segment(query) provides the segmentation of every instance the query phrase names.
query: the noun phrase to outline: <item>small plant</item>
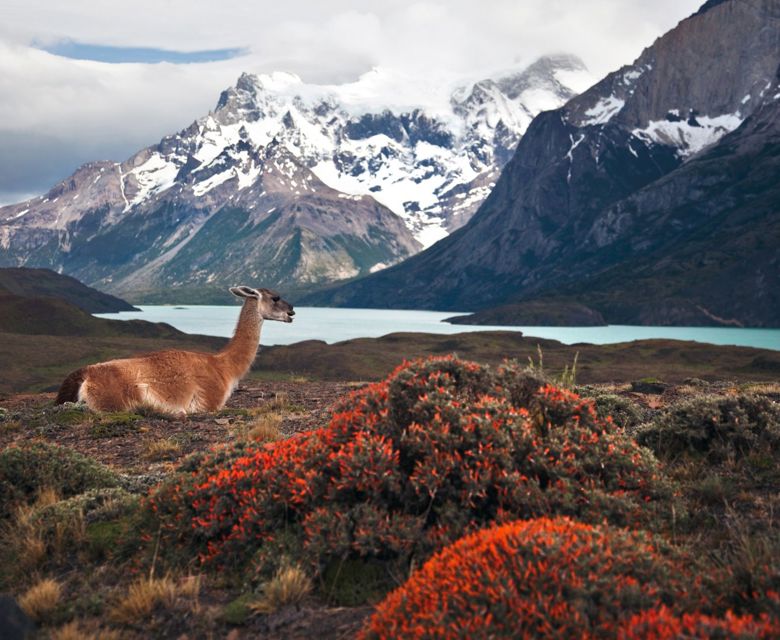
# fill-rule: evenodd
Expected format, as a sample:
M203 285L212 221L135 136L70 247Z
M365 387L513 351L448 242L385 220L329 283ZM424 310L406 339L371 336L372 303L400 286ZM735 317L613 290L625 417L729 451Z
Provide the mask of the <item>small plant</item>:
M633 614L663 604L681 606L698 604L701 597L692 577L684 569L686 562L661 540L642 533L601 526L589 526L563 518L514 522L474 533L441 551L380 604L360 636L362 640L452 639L459 638L489 639L534 638L614 638L621 623Z
M47 622L59 605L62 597L62 585L54 579L48 578L39 581L33 585L20 597L19 602L20 606L30 618L38 622Z
M541 346L537 343L537 353L538 360L535 362L532 356L529 356L528 361L527 371L536 377L547 380L560 387L571 390L576 386L577 366L579 352L576 351L571 365L565 364L562 372L557 377L550 374L545 370L543 352Z
M566 389L572 389L576 386L577 365L579 352L575 352L575 355L571 365L566 364L563 371L558 379L558 385Z
M312 587L311 579L307 575L298 565L283 563L271 580L263 584L261 588L261 595L249 604L250 609L257 613L264 614L270 614L286 606L299 604L311 591Z

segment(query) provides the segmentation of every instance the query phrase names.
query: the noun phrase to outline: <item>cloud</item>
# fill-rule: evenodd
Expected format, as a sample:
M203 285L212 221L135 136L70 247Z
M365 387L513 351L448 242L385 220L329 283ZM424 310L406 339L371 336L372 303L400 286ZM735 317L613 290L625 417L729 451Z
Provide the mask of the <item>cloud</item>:
M358 0L289 0L285 2L226 0L218 4L205 0L135 0L131 3L107 3L100 0L72 0L55 3L45 0L4 0L4 18L0 28L0 201L7 201L16 194L41 192L88 160L104 159L123 160L137 150L179 130L214 107L221 91L233 83L241 72L293 71L309 82L338 83L351 81L376 65L428 78L455 73L472 76L529 63L541 54L564 51L578 54L598 77L636 58L644 47L697 9L702 0L505 0L385 0L369 3ZM66 58L32 47L32 43L55 50L66 40L110 48L147 48L178 52L246 49L248 55L198 64L114 64Z

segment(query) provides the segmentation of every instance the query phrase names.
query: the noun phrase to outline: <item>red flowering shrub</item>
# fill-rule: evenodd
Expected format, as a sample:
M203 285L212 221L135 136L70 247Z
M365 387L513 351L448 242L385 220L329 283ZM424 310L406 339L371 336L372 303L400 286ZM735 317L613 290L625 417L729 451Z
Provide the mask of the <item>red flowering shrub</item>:
M564 518L518 521L473 533L435 555L401 587L386 597L362 631L361 640L403 639L616 638L622 623L636 613L665 604L695 605L700 597L695 582L686 578L682 560L661 541L643 533L609 527L587 525Z
M756 619L752 616L738 616L728 611L724 618L713 618L699 613L676 615L668 608L662 607L657 610L646 611L634 616L624 624L618 633L618 640L769 640L780 637L780 621L770 619L766 614Z
M351 556L387 559L428 556L431 552L490 522L550 514L567 514L583 520L630 524L647 522L655 498L667 492L653 456L596 415L592 403L533 378L514 366L491 369L449 357L404 364L383 382L368 386L340 401L327 427L280 442L246 448L238 456L222 453L204 461L183 480L166 485L150 498L150 505L166 530L200 551L204 559L241 563L259 546L273 547L282 531L318 563Z

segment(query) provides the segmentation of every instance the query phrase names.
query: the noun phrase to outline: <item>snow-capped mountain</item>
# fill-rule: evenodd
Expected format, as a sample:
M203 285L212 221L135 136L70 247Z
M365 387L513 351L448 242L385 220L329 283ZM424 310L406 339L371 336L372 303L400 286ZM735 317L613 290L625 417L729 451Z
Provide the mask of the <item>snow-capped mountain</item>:
M388 307L388 294L414 308L473 309L532 299L561 299L590 304L610 322L620 324L746 324L777 327L780 311L780 223L778 205L780 183L778 117L780 110L780 3L766 0L712 0L646 49L635 62L612 73L559 109L539 114L527 130L489 197L465 227L396 267L311 297L309 303L351 306Z
M589 83L590 77L581 60L570 55L543 57L525 69L467 84L444 80L434 84L376 69L351 84L336 86L307 86L295 75L279 73L268 76L243 75L236 85L223 93L213 116L205 122L203 157L217 152L227 142L233 142L243 130L253 145L263 146L276 138L329 187L350 195L369 195L402 217L419 242L426 247L465 223L482 202L531 121L540 111L557 108ZM378 109L377 103L392 106Z
M433 83L377 69L346 85L308 85L292 74L242 75L234 86L223 92L213 112L121 163L93 161L40 197L0 209L0 264L10 266L42 266L69 273L90 284L136 299L150 299L167 286L191 292L183 298L202 299L199 288L227 279L260 278L269 285L297 288L361 275L398 262L463 225L484 200L532 118L542 110L560 106L588 83L589 75L582 62L570 55L543 57L528 67L471 83L449 78Z

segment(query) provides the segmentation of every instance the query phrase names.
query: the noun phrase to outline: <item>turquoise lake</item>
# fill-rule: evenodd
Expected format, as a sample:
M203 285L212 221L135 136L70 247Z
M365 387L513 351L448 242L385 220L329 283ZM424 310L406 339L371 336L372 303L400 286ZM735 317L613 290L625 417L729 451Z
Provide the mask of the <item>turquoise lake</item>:
M295 321L290 324L269 321L264 323L261 340L262 345L280 345L315 339L332 343L360 337L377 337L396 332L420 332L446 334L490 330L522 331L524 335L557 340L566 344L585 343L604 344L656 338L687 340L723 345L735 345L780 350L780 329L753 329L706 327L660 327L612 325L603 327L525 327L452 325L441 321L460 313L407 310L345 309L308 307L297 307ZM154 322L165 322L185 332L228 337L232 335L241 305L223 306L194 306L145 305L139 307L141 311L110 314L97 314L102 317L118 319L141 319Z

